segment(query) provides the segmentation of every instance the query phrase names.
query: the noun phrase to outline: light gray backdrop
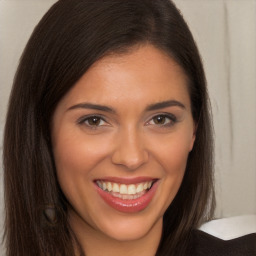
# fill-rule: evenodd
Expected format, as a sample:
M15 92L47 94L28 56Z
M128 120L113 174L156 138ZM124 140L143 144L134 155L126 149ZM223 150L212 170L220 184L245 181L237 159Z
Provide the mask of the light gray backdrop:
M204 62L212 104L215 128L216 146L216 179L217 201L216 217L225 217L250 214L256 214L256 0L174 0L180 9L188 23L196 40ZM2 136L8 99L15 71L22 51L34 27L49 7L56 1L52 0L0 0L0 153L2 153ZM1 228L3 223L3 202L2 167L0 167L0 220ZM0 255L4 255L3 251L0 246Z

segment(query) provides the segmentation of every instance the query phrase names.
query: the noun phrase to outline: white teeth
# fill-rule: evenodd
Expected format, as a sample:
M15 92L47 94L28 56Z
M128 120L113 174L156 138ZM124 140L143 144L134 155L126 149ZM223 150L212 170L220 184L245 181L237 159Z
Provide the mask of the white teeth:
M143 188L143 184L141 183L137 186L136 191L136 193L142 192L144 189Z
M111 182L107 182L107 189L110 193L112 190L112 186Z
M118 192L119 194L119 185L117 183L113 183L112 190L114 192Z
M124 194L116 193L112 193L111 192L112 196L120 198L126 200L136 199L140 197L146 193L145 189L144 191L134 195Z
M97 180L96 183L102 190L109 192L116 197L119 197L123 199L135 199L141 196L146 193L146 190L150 189L152 185L153 181L149 181L136 184L128 184L130 185L116 183L108 181L103 181Z
M136 188L134 184L130 185L128 187L128 193L129 195L133 195L136 194Z
M127 186L125 184L121 184L120 187L120 192L119 190L120 194L127 194L128 190L127 192Z

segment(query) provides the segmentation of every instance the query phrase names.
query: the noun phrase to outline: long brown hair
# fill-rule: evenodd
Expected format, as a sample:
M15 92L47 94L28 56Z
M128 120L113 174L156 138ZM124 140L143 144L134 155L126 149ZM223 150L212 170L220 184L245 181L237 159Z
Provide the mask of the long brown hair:
M182 67L187 77L193 117L197 125L197 135L193 150L189 155L184 179L177 195L165 213L163 232L157 255L183 255L192 230L212 216L214 207L213 170L213 150L211 122L205 77L203 68L197 48L189 29L180 13L172 2L167 0L60 0L48 11L36 27L23 53L15 78L10 98L4 137L4 177L6 214L5 225L5 239L8 256L60 255L75 256L74 249L77 244L67 220L67 201L60 188L57 180L50 136L50 126L51 118L56 106L60 100L89 68L96 61L110 53L120 54L135 45L149 43L168 54ZM48 214L53 210L50 220Z

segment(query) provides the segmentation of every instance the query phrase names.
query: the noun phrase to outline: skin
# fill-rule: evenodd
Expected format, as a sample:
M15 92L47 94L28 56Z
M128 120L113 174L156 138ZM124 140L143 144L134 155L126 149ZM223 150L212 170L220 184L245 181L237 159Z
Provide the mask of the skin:
M69 213L69 221L86 255L137 255L155 255L161 236L163 215L177 193L184 175L188 154L192 150L195 138L195 125L192 117L186 77L180 66L172 59L162 52L150 45L145 45L135 48L126 54L106 56L94 64L81 78L59 103L53 115L52 134L53 150L56 164L58 180L62 189L70 204ZM151 202L144 210L133 213L124 213L114 209L104 202L95 189L95 179L100 179L107 176L130 178L144 176L159 179L159 184L156 192ZM110 107L112 112L80 107L80 103L90 103ZM154 110L148 110L149 105L174 100L181 105L160 107ZM87 116L101 116L104 120L99 119L95 124ZM162 115L170 115L175 117L175 121ZM162 114L161 122L157 122L156 117Z

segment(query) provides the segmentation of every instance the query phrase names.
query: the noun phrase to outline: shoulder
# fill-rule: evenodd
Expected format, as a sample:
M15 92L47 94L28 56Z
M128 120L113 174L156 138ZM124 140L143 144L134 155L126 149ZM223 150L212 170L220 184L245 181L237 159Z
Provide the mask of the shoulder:
M243 236L228 240L224 240L213 236L200 230L193 231L193 236L191 245L190 250L190 255L193 256L206 256L204 255L211 256L251 256L256 255L256 233L247 234Z
M194 230L191 237L190 248L190 256L201 256L205 255L210 256L251 256L256 255L256 215L253 216L245 216L216 220L209 222L205 224L198 230Z

